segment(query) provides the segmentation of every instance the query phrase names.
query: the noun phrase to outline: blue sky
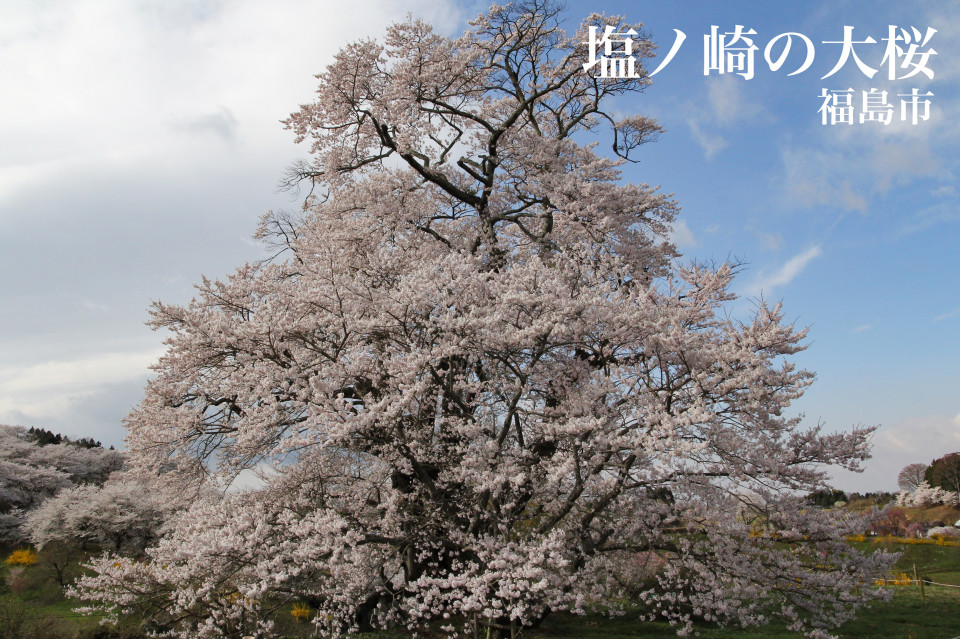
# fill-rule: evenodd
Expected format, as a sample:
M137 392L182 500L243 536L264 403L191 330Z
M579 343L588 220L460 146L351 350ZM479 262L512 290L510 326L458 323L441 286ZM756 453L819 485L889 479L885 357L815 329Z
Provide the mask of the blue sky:
M899 468L960 449L960 251L960 159L960 2L670 2L579 0L566 6L571 27L590 12L618 13L643 24L665 56L679 28L688 38L644 94L619 100L617 111L655 116L666 129L659 141L642 148L640 163L625 170L627 179L661 185L683 208L674 236L687 259L743 261L733 313L745 314L756 296L783 301L787 316L810 328L810 348L796 359L819 379L794 408L833 431L856 424L883 425L875 438L875 457L863 475L838 474L835 484L850 490L893 489ZM0 7L0 270L0 423L34 425L121 444L120 419L139 398L151 362L162 352L162 337L142 325L151 299L185 303L202 273L216 278L261 255L251 237L261 212L298 205L274 189L286 165L305 154L277 122L313 95L314 78L340 46L359 37L379 35L386 24L413 12L455 35L484 7L482 3L359 0L348 8L304 0L259 3L252 0L137 2L12 0ZM823 89L853 89L857 105L864 90L879 89L898 108L897 92L932 91L930 120L904 124L895 109L892 122L823 126L819 112ZM757 31L754 78L703 73L703 38L714 24L724 33L739 25ZM890 80L881 62L889 26L937 30L925 48L938 51L927 64L935 76ZM762 60L763 49L772 37L788 32L803 33L816 45L811 68L789 78L801 59L797 53L776 73ZM826 80L841 53L844 26L853 26L853 40L876 39L854 49L878 74L870 80L851 61Z
M757 296L783 301L787 316L810 328L810 348L797 359L802 366L817 372L818 381L794 407L813 422L822 421L830 431L856 424L882 425L874 441L875 456L864 475L838 474L836 484L849 489L894 489L896 472L906 463L923 462L960 448L960 286L960 195L957 191L960 57L960 4L895 2L785 3L610 3L601 10L640 19L665 55L674 41L673 28L688 35L675 59L657 75L637 109L658 119L667 131L630 176L660 185L679 200L684 233L677 235L685 255L702 260L737 258L745 263L737 285L743 309ZM735 74L704 74L703 38L714 24L724 33L738 25L757 31L755 75L749 80ZM820 92L829 89L882 90L895 107L891 124L822 125ZM927 44L938 53L929 57L932 80L922 75L891 81L881 63L890 26L937 30ZM799 52L776 73L760 57L767 42L785 31L806 34L815 45L815 57L810 69L789 78L803 59ZM930 120L901 123L897 94L915 89L932 92ZM836 74L824 79L840 59L841 45L823 43L842 40L845 26L854 26L853 41L877 40L855 48L863 62L879 71L870 79L850 60Z

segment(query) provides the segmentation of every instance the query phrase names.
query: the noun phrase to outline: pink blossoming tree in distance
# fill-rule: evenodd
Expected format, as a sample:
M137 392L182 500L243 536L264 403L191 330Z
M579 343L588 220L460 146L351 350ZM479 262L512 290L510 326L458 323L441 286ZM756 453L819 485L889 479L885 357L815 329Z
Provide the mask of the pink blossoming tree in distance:
M865 558L842 541L858 524L837 513L808 510L794 494L822 486L824 464L856 469L867 456L868 429L828 435L783 414L813 378L785 359L802 348L804 332L783 321L779 308L761 303L747 323L727 318L731 267L679 266L668 236L677 207L648 185L621 183L619 169L659 128L645 117L614 118L608 102L619 95L635 96L649 83L639 63L639 78L597 79L584 69L588 25L630 26L595 14L570 38L558 27L556 8L537 1L490 9L462 38L447 39L415 19L389 28L383 41L347 45L320 77L316 102L303 106L285 122L313 155L293 172L311 186L301 216L267 214L259 232L279 253L265 264L245 265L225 281L203 281L189 306L155 305L152 324L172 333L142 404L128 418L132 463L186 486L227 485L244 468L270 467L265 486L199 502L141 561L104 555L76 592L113 615L136 611L181 638L271 634L270 611L305 601L322 637L375 627L440 623L448 633L505 637L557 610L580 611L595 602L674 620L682 630L696 619L749 625L777 618L818 637L876 595L869 585L888 560L880 554ZM653 46L638 35L632 48L641 63ZM603 155L591 139L612 140L614 155ZM648 569L624 571L640 559ZM625 585L626 572L645 581Z

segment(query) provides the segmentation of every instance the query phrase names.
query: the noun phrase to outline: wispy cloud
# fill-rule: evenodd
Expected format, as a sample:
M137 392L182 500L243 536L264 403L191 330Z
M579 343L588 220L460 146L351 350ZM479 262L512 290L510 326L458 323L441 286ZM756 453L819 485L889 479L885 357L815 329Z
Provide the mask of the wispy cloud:
M707 159L711 159L715 154L723 149L728 145L725 139L721 135L708 133L704 131L701 125L701 119L696 116L687 117L687 123L696 142L701 146Z
M774 289L791 283L807 266L813 260L822 254L822 250L818 244L791 258L773 273L761 276L749 289L749 293L753 295L767 294Z
M844 210L871 211L874 200L903 187L913 185L922 180L932 182L925 190L933 196L949 198L955 196L956 174L960 167L957 163L955 149L960 136L960 106L947 100L932 102L929 120L916 123L901 119L898 110L887 126L869 126L864 124L842 127L818 127L809 131L802 141L792 138L784 138L781 150L782 172L777 181L784 196L783 203L792 208L805 208L824 205ZM856 96L872 88L874 84L862 77L853 80L851 85ZM941 79L937 70L937 83Z
M951 311L941 314L935 317L932 321L934 323L960 316L960 306Z
M80 305L85 309L93 311L108 312L112 309L110 306L99 303L89 300L81 300Z
M729 126L737 121L754 119L762 113L762 109L759 104L745 99L743 91L743 81L733 75L714 76L708 83L708 98L714 120L721 126Z
M909 418L891 428L885 429L878 433L874 440L875 457L880 457L884 452L897 453L914 453L914 457L932 459L946 450L952 450L960 444L960 432L952 427L960 423L960 414L952 418L940 415L936 416Z
M781 154L783 165L782 190L785 196L784 201L795 207L826 205L849 211L867 211L867 200L859 186L849 178L849 169L840 172L839 162L830 154L823 151L801 148L785 147Z
M692 247L698 244L692 232L689 228L685 220L676 220L673 225L670 234L670 240L679 247Z
M868 323L855 328L850 332L855 333L859 333L867 331L872 329L874 325L873 323Z
M783 247L784 241L782 236L780 233L776 232L769 233L758 229L748 225L745 229L757 237L760 243L765 250L774 251Z
M205 113L193 117L177 120L171 124L172 128L194 135L201 134L212 134L228 142L235 142L240 124L233 112L229 108L221 106L216 112Z
M952 185L943 185L931 191L931 195L937 197L953 196L957 194L956 188Z
M744 84L741 79L730 75L710 77L707 82L707 106L686 104L688 114L686 121L694 138L704 151L705 156L709 159L729 145L719 130L730 128L738 122L752 120L762 117L767 117L759 103L748 100L744 95Z

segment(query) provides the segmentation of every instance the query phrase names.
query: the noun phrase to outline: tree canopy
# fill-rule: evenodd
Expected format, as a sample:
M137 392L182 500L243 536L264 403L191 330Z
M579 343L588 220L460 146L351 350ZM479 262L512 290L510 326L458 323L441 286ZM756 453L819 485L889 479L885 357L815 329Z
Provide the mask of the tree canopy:
M925 473L925 478L931 486L943 488L945 490L960 494L960 452L954 452L932 461Z
M646 117L615 118L610 98L641 92L649 82L642 64L653 44L637 35L638 78L599 79L583 71L589 25L641 30L619 18L590 16L572 37L560 29L555 6L537 1L492 8L462 37L450 40L415 19L390 27L384 39L345 46L319 78L317 97L285 122L312 157L295 168L290 179L310 182L302 214L270 213L258 234L278 250L274 260L245 265L224 281L204 280L188 306L156 304L152 325L170 331L168 347L139 407L126 419L133 462L183 486L228 485L243 469L272 468L262 487L198 503L142 562L104 556L78 592L112 615L137 607L162 628L188 638L269 631L268 611L296 599L315 607L318 633L335 637L351 629L403 624L413 628L443 618L450 633L474 624L506 637L511 628L535 625L553 610L581 610L589 602L620 603L628 590L645 611L687 624L694 618L749 624L778 616L814 637L850 616L852 609L878 595L867 585L888 560L880 553L865 558L842 540L857 525L845 515L808 509L797 492L823 488L824 464L858 469L872 428L831 435L785 414L813 378L787 359L802 348L805 332L784 321L780 308L759 301L754 317L743 323L726 315L732 267L679 266L668 233L678 207L653 187L622 182L619 169L659 128ZM657 572L631 582L623 567L641 557L654 558ZM612 157L586 140L605 135L612 139Z
M915 490L925 481L926 465L921 463L912 463L904 467L900 472L897 479L899 487L903 491L911 492Z

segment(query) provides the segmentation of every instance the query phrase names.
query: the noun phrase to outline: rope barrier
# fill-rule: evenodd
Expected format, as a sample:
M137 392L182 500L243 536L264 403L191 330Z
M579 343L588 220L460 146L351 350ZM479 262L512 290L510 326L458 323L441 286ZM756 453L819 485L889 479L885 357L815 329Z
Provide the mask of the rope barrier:
M945 584L936 582L928 581L923 581L924 585L931 585L951 588L955 588L960 589L960 585L950 584ZM914 583L919 583L921 580L910 580ZM954 639L960 639L959 637Z
M928 579L909 579L905 580L889 579L880 579L876 581L878 586L903 586L908 585L903 581L908 581L910 584L919 586L922 582L924 586L940 586L944 588L960 588L960 585L954 584L943 584L936 581L931 581ZM879 583L882 581L888 581L892 583ZM954 637L954 639L960 639L960 637Z
M929 585L960 589L960 585L952 584L947 584L935 582L927 580L910 579L909 581L911 584L915 584L919 585L921 582L925 585ZM888 581L895 581L893 578ZM896 585L894 584L884 584L887 585ZM960 639L960 637L956 637L958 638L953 639Z

